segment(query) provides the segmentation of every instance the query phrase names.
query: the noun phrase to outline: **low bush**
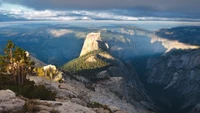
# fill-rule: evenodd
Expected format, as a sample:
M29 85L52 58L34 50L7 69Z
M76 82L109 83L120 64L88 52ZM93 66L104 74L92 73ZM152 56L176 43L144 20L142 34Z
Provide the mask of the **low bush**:
M46 89L44 85L40 85L38 86L34 85L34 82L32 81L30 81L26 79L24 85L20 86L22 85L16 85L14 81L13 82L12 77L13 76L9 75L0 74L0 90L2 90L9 89L13 91L18 95L20 95L27 98L33 99L50 100L55 100L56 93L54 92L52 92Z
M51 113L60 113L60 112L54 109L49 112Z
M106 105L103 105L97 102L90 102L92 103L88 103L87 107L92 108L104 108L102 109L110 111L110 113L112 113L111 109Z
M42 110L38 107L38 105L42 105L50 107L52 107L52 105L50 104L45 103L36 101L37 100L34 100L30 99L32 100L26 99L24 98L26 102L23 108L24 109L19 110L13 113L37 113ZM50 113L59 113L59 111L53 109L53 110L50 111Z

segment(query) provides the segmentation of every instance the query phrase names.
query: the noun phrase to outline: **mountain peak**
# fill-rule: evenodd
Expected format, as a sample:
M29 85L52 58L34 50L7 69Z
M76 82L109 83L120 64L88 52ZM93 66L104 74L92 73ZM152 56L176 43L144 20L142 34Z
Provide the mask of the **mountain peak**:
M86 38L83 45L80 55L81 56L82 56L92 51L101 49L103 50L107 50L109 48L108 44L102 41L101 37L101 33L89 33L86 37Z

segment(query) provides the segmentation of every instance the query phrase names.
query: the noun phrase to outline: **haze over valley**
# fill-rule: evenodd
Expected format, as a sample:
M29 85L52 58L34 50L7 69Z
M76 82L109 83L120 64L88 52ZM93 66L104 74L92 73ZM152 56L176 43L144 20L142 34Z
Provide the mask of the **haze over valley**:
M26 48L27 51L30 51L33 56L37 58L46 63L54 64L60 66L78 56L80 52L85 38L88 33L93 32L97 32L101 33L103 40L108 43L110 47L110 51L115 57L123 59L128 59L152 55L161 54L167 51L168 48L172 49L177 47L173 47L174 43L170 40L164 42L173 43L168 47L167 45L163 45L163 41L158 41L163 37L159 38L155 38L156 34L154 37L155 31L159 31L159 28L166 28L177 27L183 25L188 26L192 26L195 24L192 22L134 22L130 22L131 26L128 21L123 24L119 24L118 22L91 22L76 22L51 22L50 24L38 22L27 22L3 23L5 26L0 27L1 42L1 48L0 50L3 54L3 46L6 44L7 40L11 40L22 48ZM192 44L188 47L186 42L181 45L182 49L184 44L186 49L193 48L191 49L198 48L198 45Z

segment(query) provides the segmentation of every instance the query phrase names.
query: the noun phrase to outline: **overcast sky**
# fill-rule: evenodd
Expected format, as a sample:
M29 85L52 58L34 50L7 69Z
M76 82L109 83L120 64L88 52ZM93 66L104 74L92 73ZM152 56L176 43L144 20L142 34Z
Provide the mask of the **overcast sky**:
M200 0L0 0L1 4L0 9L0 15L6 16L9 18L25 19L34 20L194 20L200 20Z

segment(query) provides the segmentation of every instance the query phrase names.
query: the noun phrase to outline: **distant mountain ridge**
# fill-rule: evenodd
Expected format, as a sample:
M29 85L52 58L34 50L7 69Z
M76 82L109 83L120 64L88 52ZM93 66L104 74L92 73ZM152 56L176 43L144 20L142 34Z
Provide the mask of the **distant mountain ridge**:
M156 32L155 33L156 36L166 39L171 40L176 40L180 42L181 43L183 43L193 45L200 45L200 26L187 26L183 27L178 27L167 29L161 29Z
M155 32L156 33L152 36L151 43L157 42L161 42L163 46L167 49L166 52L168 52L174 49L180 49L184 50L191 49L196 49L200 48L200 27L198 26L191 26L193 27L187 26L189 27L179 27L168 29L161 29Z
M130 59L141 56L146 55L157 53L161 53L165 51L161 44L157 43L151 44L150 39L152 32L136 27L108 26L96 28L94 27L77 27L64 25L34 24L26 24L19 26L20 25L0 28L0 45L2 47L6 44L7 40L12 40L16 44L30 52L33 56L48 64L54 64L58 66L64 65L62 64L79 56L84 42L84 40L88 33L92 32L96 32L101 33L101 39L109 45L109 50L110 54L111 54L117 58L125 60ZM3 51L0 46L0 51L2 54Z

